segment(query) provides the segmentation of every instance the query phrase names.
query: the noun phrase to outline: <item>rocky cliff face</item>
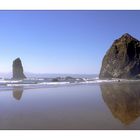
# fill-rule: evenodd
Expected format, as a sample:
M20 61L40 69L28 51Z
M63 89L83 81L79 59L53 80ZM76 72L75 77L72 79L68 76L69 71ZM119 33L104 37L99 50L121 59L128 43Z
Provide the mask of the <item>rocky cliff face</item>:
M127 33L126 33L118 39L114 41L114 42L111 47L107 52L103 59L102 64L102 65L99 77L102 79L107 78L128 78L126 79L133 78L139 78L140 70L140 41L136 39Z
M23 68L20 58L18 58L14 60L13 63L13 79L22 79L26 78L26 77L23 72Z

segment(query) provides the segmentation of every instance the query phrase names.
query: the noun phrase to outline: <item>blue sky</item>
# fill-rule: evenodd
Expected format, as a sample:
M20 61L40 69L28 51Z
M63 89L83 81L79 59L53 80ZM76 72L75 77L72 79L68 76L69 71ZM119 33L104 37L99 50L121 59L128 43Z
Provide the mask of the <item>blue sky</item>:
M39 73L59 73L86 74L90 74L99 73L103 57L108 49L112 44L114 40L118 38L125 33L128 33L137 38L140 39L140 11L0 11L0 72L10 72L12 69L12 62L15 58L20 57L24 66L24 71L28 72Z

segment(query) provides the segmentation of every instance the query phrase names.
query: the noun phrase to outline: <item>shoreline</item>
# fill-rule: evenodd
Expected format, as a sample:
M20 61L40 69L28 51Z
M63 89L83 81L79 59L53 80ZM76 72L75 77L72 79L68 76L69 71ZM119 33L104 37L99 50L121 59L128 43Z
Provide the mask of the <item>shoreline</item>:
M67 87L83 86L99 85L100 87L100 85L111 84L119 84L117 85L124 84L129 84L140 83L140 80L135 80L119 79L114 79L112 80L100 80L92 81L88 83L84 82L86 83L83 82L79 83L70 83L64 84L66 83L62 84L58 83L57 85L57 83L53 84L29 84L31 85L27 84L21 84L15 83L17 84L11 84L8 86L4 85L6 86L0 87L0 92L7 91L12 91L16 89L17 87L17 89L20 88L23 90L38 89L45 89L52 88Z

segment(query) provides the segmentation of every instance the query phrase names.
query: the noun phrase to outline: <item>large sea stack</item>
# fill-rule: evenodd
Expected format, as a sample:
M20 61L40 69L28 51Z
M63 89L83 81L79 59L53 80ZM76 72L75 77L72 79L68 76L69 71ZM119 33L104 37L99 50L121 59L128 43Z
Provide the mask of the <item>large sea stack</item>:
M20 59L21 58L18 58L14 60L13 63L13 79L25 79L26 77L23 72L23 68L22 63Z
M131 79L132 78L139 78L140 76L140 41L133 37L127 33L123 35L119 38L120 39L115 40L111 47L107 52L103 59L102 65L99 77L102 79L119 78Z

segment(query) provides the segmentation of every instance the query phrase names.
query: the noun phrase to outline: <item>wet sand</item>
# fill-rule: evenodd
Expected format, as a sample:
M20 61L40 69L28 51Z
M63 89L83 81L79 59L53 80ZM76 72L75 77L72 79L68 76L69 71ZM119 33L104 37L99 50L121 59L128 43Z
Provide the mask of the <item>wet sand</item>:
M0 91L0 129L34 129L57 130L95 130L102 129L100 130L111 129L140 129L140 87L140 83L122 83L110 83L98 84L82 85L47 88L31 89L25 90L21 87L16 87L9 91Z

